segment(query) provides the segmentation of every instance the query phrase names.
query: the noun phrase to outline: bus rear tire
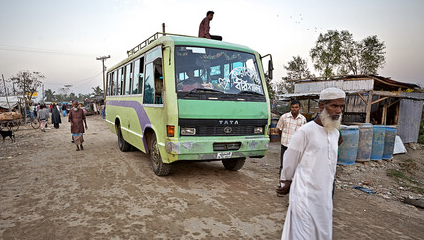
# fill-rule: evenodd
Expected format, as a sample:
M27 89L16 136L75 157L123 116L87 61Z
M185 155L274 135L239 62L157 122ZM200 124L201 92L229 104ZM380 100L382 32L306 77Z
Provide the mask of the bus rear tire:
M153 133L151 137L150 146L150 155L152 166L153 172L158 176L165 176L169 175L171 169L171 165L163 162L160 154L157 142L156 135Z
M127 142L125 140L123 137L120 125L117 126L118 138L118 142L119 148L122 152L126 152L130 150L131 149L131 145Z
M242 168L245 162L246 158L238 158L234 159L223 159L222 162L225 168L226 169L230 171L236 171Z

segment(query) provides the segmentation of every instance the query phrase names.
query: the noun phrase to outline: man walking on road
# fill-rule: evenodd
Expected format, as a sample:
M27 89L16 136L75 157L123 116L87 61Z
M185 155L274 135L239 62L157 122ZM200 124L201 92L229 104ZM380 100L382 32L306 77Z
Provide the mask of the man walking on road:
M281 173L280 180L283 185L275 191L279 194L285 194L290 193L289 198L289 204L281 240L299 240L303 239L308 240L332 240L332 213L333 207L332 192L337 160L339 133L338 129L340 126L343 109L345 105L345 93L341 89L335 88L327 88L320 92L319 107L320 113L316 119L306 124L295 132L284 155L284 167Z
M205 18L201 21L199 28L199 30L198 37L202 38L206 38L211 39L218 40L222 41L222 36L210 35L209 30L210 32L210 22L213 18L214 12L212 11L208 11Z
M287 149L289 142L295 131L299 129L303 125L306 123L306 119L303 115L299 113L300 111L300 102L297 100L293 100L291 103L291 111L282 115L279 120L277 124L277 128L279 129L279 133L281 138L281 146L280 165L280 169L279 173L280 175L283 168L283 157L284 153Z
M82 109L78 107L78 103L79 102L75 101L72 104L72 109L69 111L68 120L71 124L71 128L72 138L77 147L76 151L80 151L80 149L83 150L84 148L82 144L84 141L83 137L84 129L83 122L85 126L86 131L88 129L85 115Z
M39 109L38 114L37 116L40 121L40 130L44 132L45 132L46 125L49 117L49 111L46 107L44 103L43 105L40 106L40 111Z

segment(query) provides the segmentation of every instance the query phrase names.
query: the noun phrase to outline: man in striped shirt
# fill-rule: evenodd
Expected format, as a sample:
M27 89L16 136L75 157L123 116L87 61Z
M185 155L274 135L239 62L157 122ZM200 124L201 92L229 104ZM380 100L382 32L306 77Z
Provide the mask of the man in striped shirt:
M299 113L300 109L300 102L297 100L293 100L291 103L291 111L282 115L279 120L277 124L277 128L279 129L279 133L281 138L281 149L280 162L281 162L279 174L281 173L283 166L283 157L284 153L287 149L289 142L295 131L301 127L302 125L306 123L306 119L303 115Z

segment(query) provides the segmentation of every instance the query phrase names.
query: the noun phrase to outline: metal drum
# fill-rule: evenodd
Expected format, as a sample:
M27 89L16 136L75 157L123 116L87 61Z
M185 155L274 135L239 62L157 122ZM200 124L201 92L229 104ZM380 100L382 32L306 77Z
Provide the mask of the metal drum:
M384 145L384 149L382 159L390 160L393 156L393 152L397 130L396 126L392 126L386 125Z
M354 164L357 157L358 146L359 134L359 127L357 126L346 126L342 125L340 130L343 140L342 144L339 146L338 163L338 164L345 165L352 165Z
M359 162L363 162L370 161L371 153L372 149L373 133L373 125L369 123L362 123L360 124L359 125L359 135L358 148L356 161Z
M385 136L386 126L384 125L374 125L373 127L373 131L372 150L370 159L378 161L378 160L382 160L384 149Z

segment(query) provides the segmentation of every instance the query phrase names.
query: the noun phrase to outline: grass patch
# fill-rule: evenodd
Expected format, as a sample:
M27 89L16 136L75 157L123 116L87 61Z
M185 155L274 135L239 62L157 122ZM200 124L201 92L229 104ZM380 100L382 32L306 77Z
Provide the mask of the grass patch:
M424 194L424 188L421 187L422 183L419 182L410 178L400 171L395 169L387 169L386 171L386 175L390 177L395 178L400 186L409 188L414 190L421 194ZM412 186L403 182L399 181L402 180L418 185L419 186Z
M402 168L402 170L404 170L409 173L412 174L418 169L418 167L416 163L413 159L407 159L405 160L399 164Z

